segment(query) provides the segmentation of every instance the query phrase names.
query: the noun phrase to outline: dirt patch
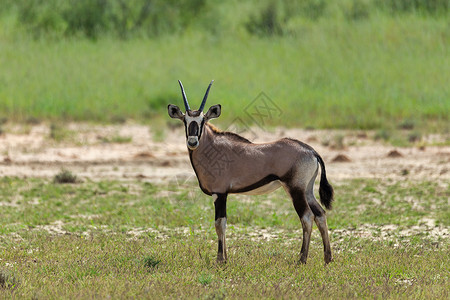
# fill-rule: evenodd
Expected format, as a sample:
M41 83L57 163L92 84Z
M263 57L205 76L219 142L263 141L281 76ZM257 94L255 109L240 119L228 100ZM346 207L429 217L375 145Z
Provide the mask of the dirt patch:
M73 123L65 126L73 133L58 142L51 138L50 126L44 124L36 125L12 125L4 126L5 134L0 136L0 176L39 177L52 178L62 169L68 169L80 178L88 178L94 180L110 179L127 180L141 180L165 183L180 174L190 174L194 176L185 143L184 128L164 128L163 138L156 141L153 137L162 130L134 123L115 125L97 125ZM425 179L448 183L450 179L450 146L431 146L440 142L446 138L432 135L423 138L431 143L424 150L413 147L394 150L390 146L366 137L372 134L345 131L309 130L277 128L269 131L253 129L241 134L255 142L273 141L282 137L290 137L307 142L319 152L327 165L327 174L331 182L354 178L394 178L401 181L407 178L420 180ZM346 150L344 155L319 141L331 140L336 136L345 136ZM125 136L129 139L115 141L117 136ZM328 164L334 160L347 162L340 164ZM399 156L391 151L398 151Z
M347 156L343 154L339 154L335 156L331 161L334 162L351 162L352 160Z
M151 153L147 151L143 151L145 152L140 152L135 155L134 154L134 158L139 159L151 159L156 157Z
M398 150L391 150L391 152L390 150L386 156L390 158L396 158L403 157L403 153L402 155ZM423 150L419 148L419 149L423 151Z

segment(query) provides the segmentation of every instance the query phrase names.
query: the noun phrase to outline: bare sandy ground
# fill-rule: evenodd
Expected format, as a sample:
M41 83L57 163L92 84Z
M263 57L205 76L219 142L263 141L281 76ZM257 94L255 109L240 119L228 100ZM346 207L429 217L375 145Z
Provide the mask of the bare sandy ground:
M30 125L8 124L3 127L3 132L0 136L0 176L38 177L51 178L63 168L70 170L81 178L96 180L104 179L127 180L142 180L154 182L166 182L178 176L190 177L194 176L185 145L184 128L157 128L131 123L120 125L77 124L64 125L65 138L58 142L51 138L51 130L49 124ZM450 146L429 146L443 143L447 137L432 135L424 137L420 147L397 148L385 143L374 141L372 132L333 131L317 130L287 129L279 128L265 131L255 128L241 134L256 142L271 141L285 136L295 138L308 143L318 151L324 159L327 167L327 174L331 182L338 182L346 179L363 178L406 180L435 180L445 185L450 183Z

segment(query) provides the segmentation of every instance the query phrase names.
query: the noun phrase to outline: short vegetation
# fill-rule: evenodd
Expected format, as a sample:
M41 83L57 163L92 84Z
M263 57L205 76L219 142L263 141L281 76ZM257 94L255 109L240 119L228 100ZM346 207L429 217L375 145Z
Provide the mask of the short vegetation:
M12 120L62 120L116 122L131 118L141 121L151 121L164 117L167 103L181 103L176 80L183 79L191 102L200 101L207 83L212 79L217 80L209 100L224 105L222 122L228 125L238 117L247 124L256 124L255 119L244 110L262 91L281 108L283 115L265 119L264 124L321 128L350 128L386 130L410 124L428 131L449 132L450 117L449 56L450 34L448 20L450 16L449 0L341 0L226 1L206 0L184 1L141 0L133 1L111 0L47 1L3 0L0 6L0 53L2 69L0 76L0 117Z
M44 179L3 177L0 181L1 200L0 237L0 298L57 298L78 299L115 298L302 298L371 299L376 298L447 299L449 295L449 239L450 217L448 208L449 188L447 184L425 181L356 179L335 183L336 201L328 216L334 261L324 267L322 244L318 229L314 226L308 264L298 264L301 241L301 224L290 201L282 190L266 196L232 196L229 201L227 239L229 261L224 266L216 263L217 239L214 227L214 209L210 198L200 192L196 184L158 185L135 181L87 181L76 185L60 185Z

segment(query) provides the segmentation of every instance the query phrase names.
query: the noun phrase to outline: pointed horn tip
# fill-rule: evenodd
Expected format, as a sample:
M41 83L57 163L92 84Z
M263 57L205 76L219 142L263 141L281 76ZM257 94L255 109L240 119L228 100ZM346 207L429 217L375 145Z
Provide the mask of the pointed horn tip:
M189 111L190 109L187 99L184 89L184 88L180 80L178 80L178 82L180 86L182 94L185 107L186 111Z
M202 111L203 111L208 95L211 87L214 81L215 80L212 80L209 85L207 89L201 104L199 110Z

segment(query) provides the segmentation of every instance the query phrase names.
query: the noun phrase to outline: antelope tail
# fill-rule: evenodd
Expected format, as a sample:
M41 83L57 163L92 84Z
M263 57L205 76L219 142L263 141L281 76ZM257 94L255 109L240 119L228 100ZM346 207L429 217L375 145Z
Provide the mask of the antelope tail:
M321 167L321 176L319 189L320 201L326 208L327 209L331 209L332 207L332 203L334 195L334 191L333 188L328 181L326 175L326 171L324 162L320 155L316 153L315 155Z

